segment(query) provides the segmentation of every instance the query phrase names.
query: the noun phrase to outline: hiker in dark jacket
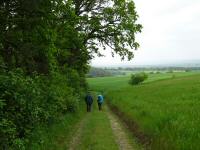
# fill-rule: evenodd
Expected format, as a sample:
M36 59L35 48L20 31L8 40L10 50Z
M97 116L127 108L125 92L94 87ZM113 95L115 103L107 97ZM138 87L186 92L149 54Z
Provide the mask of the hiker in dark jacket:
M103 110L102 109L102 106L104 99L102 95L98 95L97 101L98 103L99 111Z
M91 112L91 108L93 101L93 99L90 93L88 93L85 98L85 100L87 107L87 112Z

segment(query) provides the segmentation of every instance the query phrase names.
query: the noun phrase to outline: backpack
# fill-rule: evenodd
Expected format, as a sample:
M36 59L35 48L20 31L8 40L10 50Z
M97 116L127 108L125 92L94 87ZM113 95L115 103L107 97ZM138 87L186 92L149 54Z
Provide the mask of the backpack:
M97 98L98 103L103 103L104 100L102 95L98 95L98 100Z

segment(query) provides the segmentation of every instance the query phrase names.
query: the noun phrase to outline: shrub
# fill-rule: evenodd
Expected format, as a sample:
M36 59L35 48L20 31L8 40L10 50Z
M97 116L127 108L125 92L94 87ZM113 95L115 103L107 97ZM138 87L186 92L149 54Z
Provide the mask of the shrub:
M44 114L39 102L40 102L42 98L40 94L40 88L38 88L37 84L34 83L33 79L24 77L24 76L21 70L16 70L18 71L1 74L0 79L0 90L1 110L0 117L1 115L0 128L0 133L1 137L0 139L1 143L0 144L2 147L6 147L11 146L16 147L15 145L20 141L19 138L24 138L30 131L32 127L31 125L33 124L35 125L41 119L43 119ZM20 144L21 145L22 141Z
M38 126L50 124L60 118L65 113L69 112L76 111L78 107L79 95L74 93L74 89L69 86L67 79L65 76L58 73L51 76L44 76L40 75L26 76L21 69L16 69L18 70L7 72L2 72L0 75L0 136L0 147L6 149L22 149L29 142L27 138L31 136L33 130Z
M143 73L132 74L131 77L130 81L129 79L129 84L133 85L137 85L141 83L148 78L148 75L147 74L143 72Z

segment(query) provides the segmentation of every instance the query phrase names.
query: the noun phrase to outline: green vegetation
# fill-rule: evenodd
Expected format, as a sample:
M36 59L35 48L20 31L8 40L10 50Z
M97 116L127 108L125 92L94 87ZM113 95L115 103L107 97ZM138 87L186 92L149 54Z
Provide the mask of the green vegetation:
M129 79L129 84L134 85L138 85L143 82L148 78L148 75L145 73L144 72L140 73L132 74L130 80Z
M114 120L114 121L110 119L110 115L113 115L108 109L106 105L104 103L103 108L102 112L98 110L97 102L95 100L92 106L92 112L86 114L85 116L81 122L76 128L76 132L73 137L71 141L74 141L70 144L70 148L77 149L86 150L90 149L99 150L118 150L120 145L116 140L115 134L121 134L117 131L120 129L113 130L111 123L112 124L119 124L121 127L119 120ZM130 134L126 132L126 131L122 126L122 131L120 132L124 132L126 140L126 142L132 146L134 146L134 149L142 149L134 142L136 141L132 139ZM96 93L95 95L94 93L94 97L97 97Z
M91 89L95 91L103 91L105 92L110 90L114 90L121 89L126 87L130 87L130 85L128 83L130 79L131 72L130 71L129 75L123 76L105 77L92 78L88 78L87 80L89 84ZM199 72L194 72L190 71L192 72L184 72L168 73L152 74L148 74L148 78L144 83L144 84L155 81L160 80L169 79L175 77L179 77L192 75L199 74Z
M138 16L135 10L135 5L133 1L97 0L92 1L88 0L65 0L7 0L2 0L0 4L0 77L0 149L25 149L31 142L30 137L33 136L37 129L44 127L48 128L62 118L65 120L63 116L67 116L78 111L79 103L82 99L82 96L87 89L87 85L85 76L89 69L88 65L94 54L101 55L98 48L108 46L113 49L112 54L117 53L123 60L126 56L130 60L133 56L133 52L127 49L128 46L132 49L137 49L139 45L135 40L135 34L141 31L142 26L136 23Z
M113 55L117 54L123 59L127 58L132 59L134 55L130 48L134 50L138 48L139 44L135 40L135 34L141 32L142 26L137 23L138 15L133 1L117 0L36 0L4 0L0 2L0 105L0 149L16 149L14 150L33 149L67 149L75 131L73 126L79 122L84 115L83 107L81 102L88 88L86 80L86 75L89 70L89 63L95 55L101 56L100 48L110 47ZM173 71L169 73L150 74L148 79L141 86L135 87L131 87L128 83L130 76L90 79L88 80L93 90L101 91L120 90L107 93L111 100L111 103L133 120L136 120L144 132L148 134L153 139L152 148L159 148L162 144L164 148L180 148L194 149L199 146L196 142L198 139L198 124L198 88L199 80L198 76L182 78L177 77L195 74L191 71L184 73L177 73ZM116 147L106 114L94 111L94 114L87 114L82 138L80 144L81 149L90 149L91 147L95 149L116 149ZM160 82L151 82L160 79L169 79L173 79ZM124 100L124 94L129 96ZM122 105L130 107L121 108Z
M115 141L114 135L113 135L109 120L108 121L108 117L105 111L104 112L100 112L98 111L96 105L95 107L92 113L87 114L86 119L87 119L84 124L81 135L80 140L80 145L76 145L78 146L77 149L81 149L85 150L89 149L100 150L118 150L118 145ZM93 104L95 105L97 104Z
M149 79L143 84L134 87L127 84L128 77L104 78L104 82L101 82L102 78L89 79L90 84L93 89L102 90L106 91L106 98L112 106L115 106L119 112L123 113L126 118L130 121L136 122L140 130L146 135L151 143L148 147L150 149L177 149L198 150L200 146L199 143L199 134L200 124L199 115L200 100L199 102L200 93L199 95L200 79L199 74L186 72L187 73L165 73L155 74L149 75Z
M25 145L29 145L29 137L33 134L33 130L42 126L49 127L59 119L60 120L64 114L77 111L79 106L79 102L82 97L77 93L75 96L75 90L67 84L68 82L65 76L60 74L54 74L54 76L44 77L46 76L38 75L26 76L20 68L15 71L5 72L0 75L0 107L2 111L0 112L1 120L0 128L1 130L1 144L3 147L7 147L7 144L12 145L11 147L14 149L24 149Z
M108 69L104 68L105 69L101 68L97 68L91 67L88 74L87 75L88 78L101 77L115 76L120 75L125 75L126 73L121 71L121 70Z
M62 150L69 149L69 145L71 140L74 136L74 133L75 135L77 130L76 126L82 119L85 115L85 104L81 104L80 107L79 111L78 111L75 113L69 113L65 115L60 118L55 122L49 126L45 126L45 125L41 127L41 126L35 129L32 136L30 137L30 141L31 141L28 146L29 149L32 150L42 150L46 149L51 150Z
M97 68L91 67L87 76L88 77L101 77L108 76L112 76L112 72L106 70L101 68Z

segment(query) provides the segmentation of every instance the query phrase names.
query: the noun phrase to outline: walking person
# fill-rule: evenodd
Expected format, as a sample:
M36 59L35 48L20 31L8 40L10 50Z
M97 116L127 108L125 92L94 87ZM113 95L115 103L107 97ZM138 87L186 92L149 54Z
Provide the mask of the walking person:
M91 108L93 101L93 99L90 93L88 92L85 98L85 100L87 107L87 112L91 112Z
M98 95L97 101L98 103L99 111L103 110L102 109L102 106L104 99L102 95Z

